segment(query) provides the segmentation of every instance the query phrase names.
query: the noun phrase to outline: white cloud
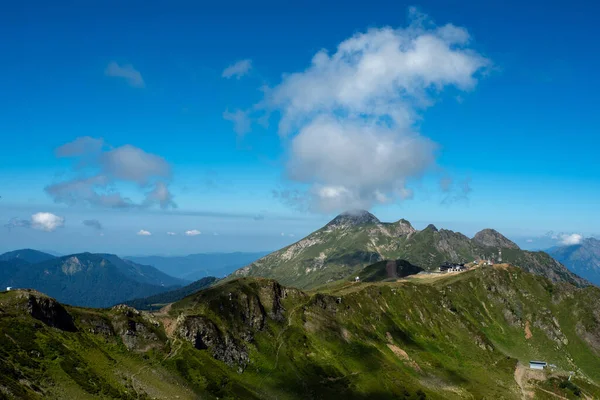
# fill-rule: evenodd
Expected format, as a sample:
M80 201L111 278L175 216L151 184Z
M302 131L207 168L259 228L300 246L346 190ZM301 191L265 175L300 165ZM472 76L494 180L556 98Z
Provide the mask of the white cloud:
M146 230L142 229L137 232L137 235L142 236L150 236L152 235L151 232L150 232Z
M46 212L39 212L31 215L30 219L11 218L5 227L9 229L18 228L31 228L51 232L60 227L63 227L65 223L65 218Z
M535 241L532 239L527 239L526 242L528 243L532 243Z
M237 62L229 66L223 71L222 76L223 77L228 79L234 77L238 79L247 74L251 70L252 66L252 60L248 59L237 61Z
M170 236L174 236L177 234L174 232L167 232L166 234Z
M234 130L238 135L242 136L247 133L251 130L251 121L248 115L248 112L244 111L238 109L232 113L227 110L223 113L223 117L225 120L233 122L234 126Z
M171 166L163 157L146 152L139 148L129 145L112 148L101 139L83 137L59 147L56 151L57 157L68 157L74 159L72 173L75 177L49 185L44 189L56 202L71 205L83 203L88 205L111 208L142 208L157 205L164 209L177 207L167 185L171 178ZM133 184L144 191L142 201L136 202L118 192L115 188L118 183L126 183Z
M189 230L185 232L185 235L188 236L194 236L201 235L201 232L199 230L193 229L194 230Z
M309 66L303 71L285 75L279 85L265 90L264 100L254 107L268 113L279 112L279 132L282 137L289 137L289 160L287 166L288 177L294 182L308 186L309 209L328 212L341 209L368 208L376 204L387 203L413 196L408 181L420 177L435 165L437 145L416 131L415 124L420 118L422 110L434 104L436 97L448 86L457 91L466 91L475 87L478 74L490 65L489 61L471 48L469 33L463 28L448 24L437 28L426 16L411 8L409 27L395 29L390 27L376 28L355 35L341 42L332 54L323 49L315 54Z
M570 245L576 245L580 243L583 239L583 237L581 234L573 233L571 234L561 234L559 237L561 244L569 246Z
M105 75L112 77L122 78L126 80L131 87L141 88L145 87L145 83L140 72L137 70L130 64L120 66L117 62L111 61L108 65L105 70Z
M39 212L31 216L31 227L35 229L42 230L49 232L53 231L60 227L64 226L65 219L64 218L51 213L45 212Z

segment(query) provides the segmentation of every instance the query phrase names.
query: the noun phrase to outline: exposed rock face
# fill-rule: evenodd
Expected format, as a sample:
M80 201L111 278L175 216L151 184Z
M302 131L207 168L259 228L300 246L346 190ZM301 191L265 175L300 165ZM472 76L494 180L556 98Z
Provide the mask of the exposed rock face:
M112 323L114 330L121 338L125 346L130 350L140 350L144 351L153 347L159 347L163 345L154 328L160 327L160 323L152 318L149 314L141 312L131 307L124 305L116 305L112 310L117 312L117 316Z
M410 235L416 232L416 230L410 223L410 222L404 219L401 219L396 222L388 225L388 229L393 236L405 236Z
M481 245L489 247L519 249L519 247L515 243L511 241L495 230L491 229L484 229L476 234L473 238L473 241Z
M27 307L27 311L32 317L41 321L46 325L66 331L73 332L78 331L74 324L72 316L70 315L62 305L53 299L40 294L28 293Z
M245 347L237 342L229 333L222 333L216 325L211 320L204 316L188 316L180 319L178 322L177 335L193 344L196 349L209 351L215 359L222 361L231 367L237 367L238 372L242 372L248 363L249 359L248 353Z
M371 224L378 224L380 223L379 219L369 212L365 210L356 210L352 211L348 211L341 214L336 217L330 222L325 226L332 228L338 228L351 227L360 225Z

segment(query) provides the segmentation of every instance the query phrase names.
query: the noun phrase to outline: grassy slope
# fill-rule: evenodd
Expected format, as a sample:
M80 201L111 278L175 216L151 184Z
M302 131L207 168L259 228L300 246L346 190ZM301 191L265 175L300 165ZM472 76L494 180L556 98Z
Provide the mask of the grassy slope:
M62 332L16 313L8 300L14 293L0 293L0 325L4 334L0 348L3 368L13 368L24 373L30 382L36 382L48 397L82 398L92 392L124 398L131 396L134 385L152 397L165 398L200 396L207 398L354 398L358 399L389 398L521 398L521 392L513 377L517 361L526 363L531 359L542 359L557 365L560 371L577 371L575 384L590 396L600 397L600 316L594 308L600 300L600 291L596 288L577 289L569 285L555 285L546 280L513 267L495 268L488 267L435 279L408 279L396 282L353 283L343 282L329 287L326 294L281 288L272 280L247 278L226 282L188 297L156 315L165 327L172 327L180 316L201 316L211 320L222 334L248 351L250 361L242 372L211 357L211 350L198 350L177 335L177 329L157 327L142 316L127 317L122 311L69 308L80 331L75 333ZM122 336L107 336L91 333L89 328L98 325L97 319L110 320L117 328L130 319L146 325L158 338L141 340L129 350ZM11 371L2 371L0 386L24 389ZM539 385L541 389L567 394L553 380ZM42 357L32 356L32 350L43 353ZM255 322L264 315L264 326ZM527 326L532 337L526 338Z

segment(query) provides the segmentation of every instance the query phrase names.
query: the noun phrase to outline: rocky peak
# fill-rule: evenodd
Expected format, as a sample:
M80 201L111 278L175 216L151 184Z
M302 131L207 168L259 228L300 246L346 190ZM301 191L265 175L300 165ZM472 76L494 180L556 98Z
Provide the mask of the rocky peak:
M484 229L476 234L473 238L473 241L483 246L504 248L519 249L517 245L495 230L493 229Z
M369 212L365 210L354 210L350 211L347 211L336 216L333 220L329 222L326 226L332 228L337 228L352 227L361 225L372 224L378 224L380 223L379 219Z
M391 224L392 231L395 236L402 236L409 235L416 232L416 231L409 221L408 221L404 219L401 219Z
M436 226L432 224L430 224L423 230L430 230L436 232L438 232L438 230Z

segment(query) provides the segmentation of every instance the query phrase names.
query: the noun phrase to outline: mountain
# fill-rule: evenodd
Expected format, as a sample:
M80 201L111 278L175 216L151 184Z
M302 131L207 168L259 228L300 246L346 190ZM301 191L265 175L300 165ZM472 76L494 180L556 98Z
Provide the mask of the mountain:
M15 258L10 261L0 262L0 287L31 288L46 293L60 301L70 304L91 307L107 307L131 299L153 295L183 285L185 281L171 277L149 266L138 265L130 261L121 259L114 255L84 253L60 257L54 257L46 261L35 263L29 263L20 258Z
M324 291L304 292L264 278L245 278L222 282L178 301L156 313L141 312L123 305L101 310L66 306L38 292L21 290L0 293L0 387L3 398L34 399L100 398L213 399L219 398L268 399L443 399L600 398L600 289L592 286L580 288L567 283L556 283L506 264L476 268L462 273L437 276L420 275L400 281L358 282L342 281ZM544 371L529 370L529 360L542 360L554 366Z
M366 211L354 211L339 215L322 228L293 244L266 256L236 271L231 277L258 276L276 279L283 284L303 288L314 288L326 283L351 276L365 266L384 260L404 260L425 270L435 270L444 262L469 262L480 259L498 259L500 250L502 260L518 266L526 270L548 278L555 282L562 281L584 286L587 282L569 271L546 253L520 250L517 245L494 230L488 229L479 232L471 239L462 234L430 225L420 231L413 228L410 222L403 219L392 223L381 222L373 215Z
M36 263L46 261L55 258L55 256L50 254L35 250L31 249L22 249L20 250L11 251L0 255L0 261L10 261L16 259L24 260L29 263Z
M184 287L165 292L144 298L130 300L124 303L139 310L157 310L170 303L176 302L190 295L208 287L214 284L219 280L214 277L205 277Z
M600 286L600 240L593 238L586 238L580 243L575 245L556 247L548 250L549 254L563 264L573 272L582 277L588 280L596 285Z
M237 252L232 253L217 253L195 254L184 256L171 256L173 257L160 256L126 257L124 258L139 264L150 265L169 275L190 281L194 281L207 276L213 276L222 277L229 274L235 270L256 260L267 254L266 252L255 252L251 253Z

